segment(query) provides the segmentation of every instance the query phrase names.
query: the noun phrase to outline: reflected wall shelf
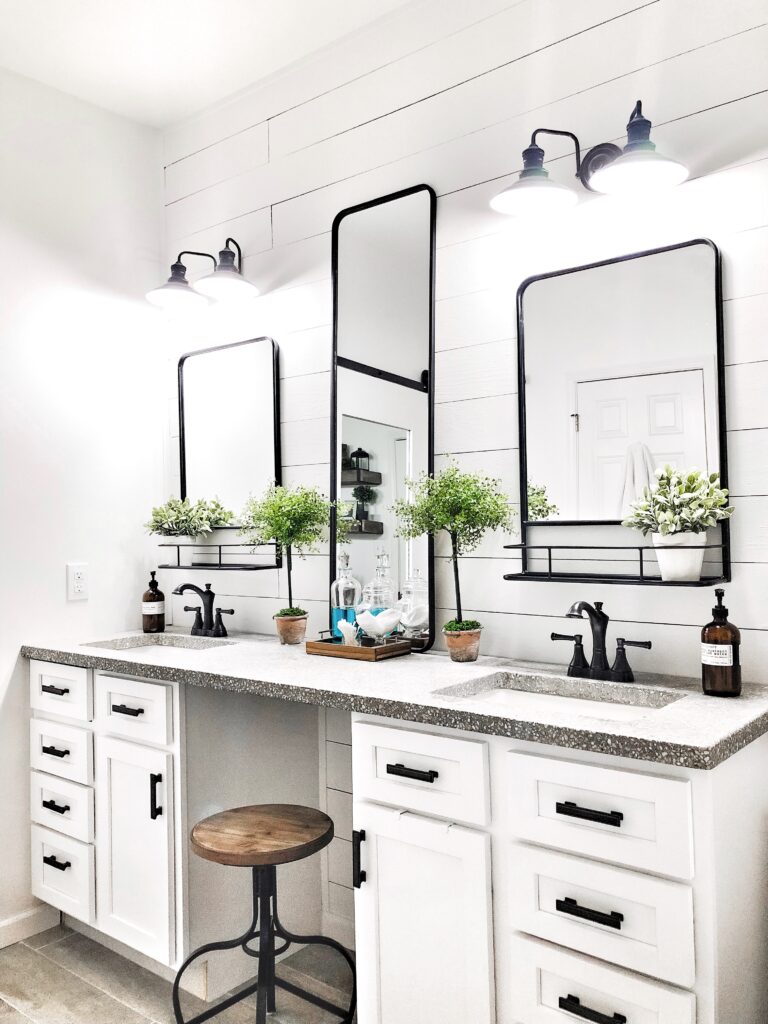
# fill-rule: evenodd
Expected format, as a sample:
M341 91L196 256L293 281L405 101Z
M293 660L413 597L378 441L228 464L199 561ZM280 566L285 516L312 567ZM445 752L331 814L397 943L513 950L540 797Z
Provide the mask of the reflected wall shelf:
M367 519L369 520L354 520L348 528L348 532L351 534L382 535L384 525L382 521Z
M382 473L360 468L358 469L342 469L341 474L341 486L355 486L359 484L381 485L382 481Z

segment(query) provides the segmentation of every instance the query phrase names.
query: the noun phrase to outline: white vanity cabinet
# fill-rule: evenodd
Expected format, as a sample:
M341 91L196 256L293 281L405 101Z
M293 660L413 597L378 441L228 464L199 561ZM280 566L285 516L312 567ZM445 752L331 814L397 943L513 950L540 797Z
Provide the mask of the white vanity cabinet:
M353 782L356 829L366 832L360 847L360 867L366 876L354 893L361 1024L443 1024L453 1020L505 1024L569 1024L578 1019L610 1024L752 1024L768 1020L768 949L763 894L768 888L768 799L759 783L768 761L768 736L763 736L708 772L353 714ZM493 867L489 877L488 843Z
M180 693L176 684L145 681L63 665L34 661L30 662L31 750L32 889L35 896L165 966L177 963L177 892L180 882L175 846L181 827L178 806Z

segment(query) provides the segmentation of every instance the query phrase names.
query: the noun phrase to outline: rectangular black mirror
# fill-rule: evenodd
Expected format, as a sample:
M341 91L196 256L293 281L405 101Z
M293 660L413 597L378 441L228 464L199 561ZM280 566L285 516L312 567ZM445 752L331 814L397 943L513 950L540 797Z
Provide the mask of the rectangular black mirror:
M405 481L433 471L434 359L433 325L436 194L429 186L421 185L341 211L333 224L332 253L334 300L334 341L332 375L331 455L330 496L349 519L346 546L353 574L363 585L374 577L378 553L388 556L397 600L408 581L420 576L428 586L428 622L411 641L414 649L426 650L434 640L433 543L428 537L406 542L396 536L396 521L390 506L406 494ZM336 577L337 553L334 516L331 533L331 581Z
M718 472L725 487L727 475L720 254L715 246L706 239L693 241L530 278L518 290L518 307L521 514L523 573L535 577L578 578L627 577L626 582L657 582L653 552L619 551L620 546L646 543L640 534L620 526L631 506L655 480L655 468L668 464L682 471L695 467L706 474ZM728 576L728 525L724 523L709 537L704 582L710 583Z
M279 411L279 353L277 344L268 336L190 352L180 358L178 365L180 472L180 494L193 500L216 498L239 518L248 497L261 495L271 483L281 483L280 420ZM276 568L277 564L273 549L265 562L265 553L249 558L247 568ZM244 553L235 549L229 556L240 561ZM236 528L232 528L232 543L237 543Z

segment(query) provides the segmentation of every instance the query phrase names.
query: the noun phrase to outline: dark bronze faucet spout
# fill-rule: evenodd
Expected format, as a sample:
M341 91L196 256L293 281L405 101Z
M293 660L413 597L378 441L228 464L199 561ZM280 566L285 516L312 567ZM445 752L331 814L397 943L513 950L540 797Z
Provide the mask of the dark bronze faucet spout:
M608 615L602 611L603 602L595 602L594 606L584 601L574 603L565 616L571 618L581 618L588 617L592 634L592 657L590 665L590 677L597 679L611 679L611 674L606 649L606 638L609 619Z
M185 583L174 589L173 594L177 595L181 595L188 591L195 592L202 602L203 610L202 636L212 636L214 632L214 617L213 610L215 598L215 594L211 589L211 584L205 584L205 590L202 590L194 584L190 583Z

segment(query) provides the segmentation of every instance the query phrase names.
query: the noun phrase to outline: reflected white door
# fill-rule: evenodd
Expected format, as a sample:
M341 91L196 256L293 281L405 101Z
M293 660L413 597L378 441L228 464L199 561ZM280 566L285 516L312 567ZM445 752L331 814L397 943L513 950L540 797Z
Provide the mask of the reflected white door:
M707 412L703 369L693 369L581 382L577 383L577 467L578 507L580 519L619 519L622 514L621 504L628 447L638 441L651 451L654 466L668 463L680 469L697 468L707 470Z
M490 838L486 833L400 810L358 801L354 808L355 829L366 831L360 858L367 877L355 892L356 952L358 988L358 1021L363 1024L491 1024L494 1018L490 856Z

